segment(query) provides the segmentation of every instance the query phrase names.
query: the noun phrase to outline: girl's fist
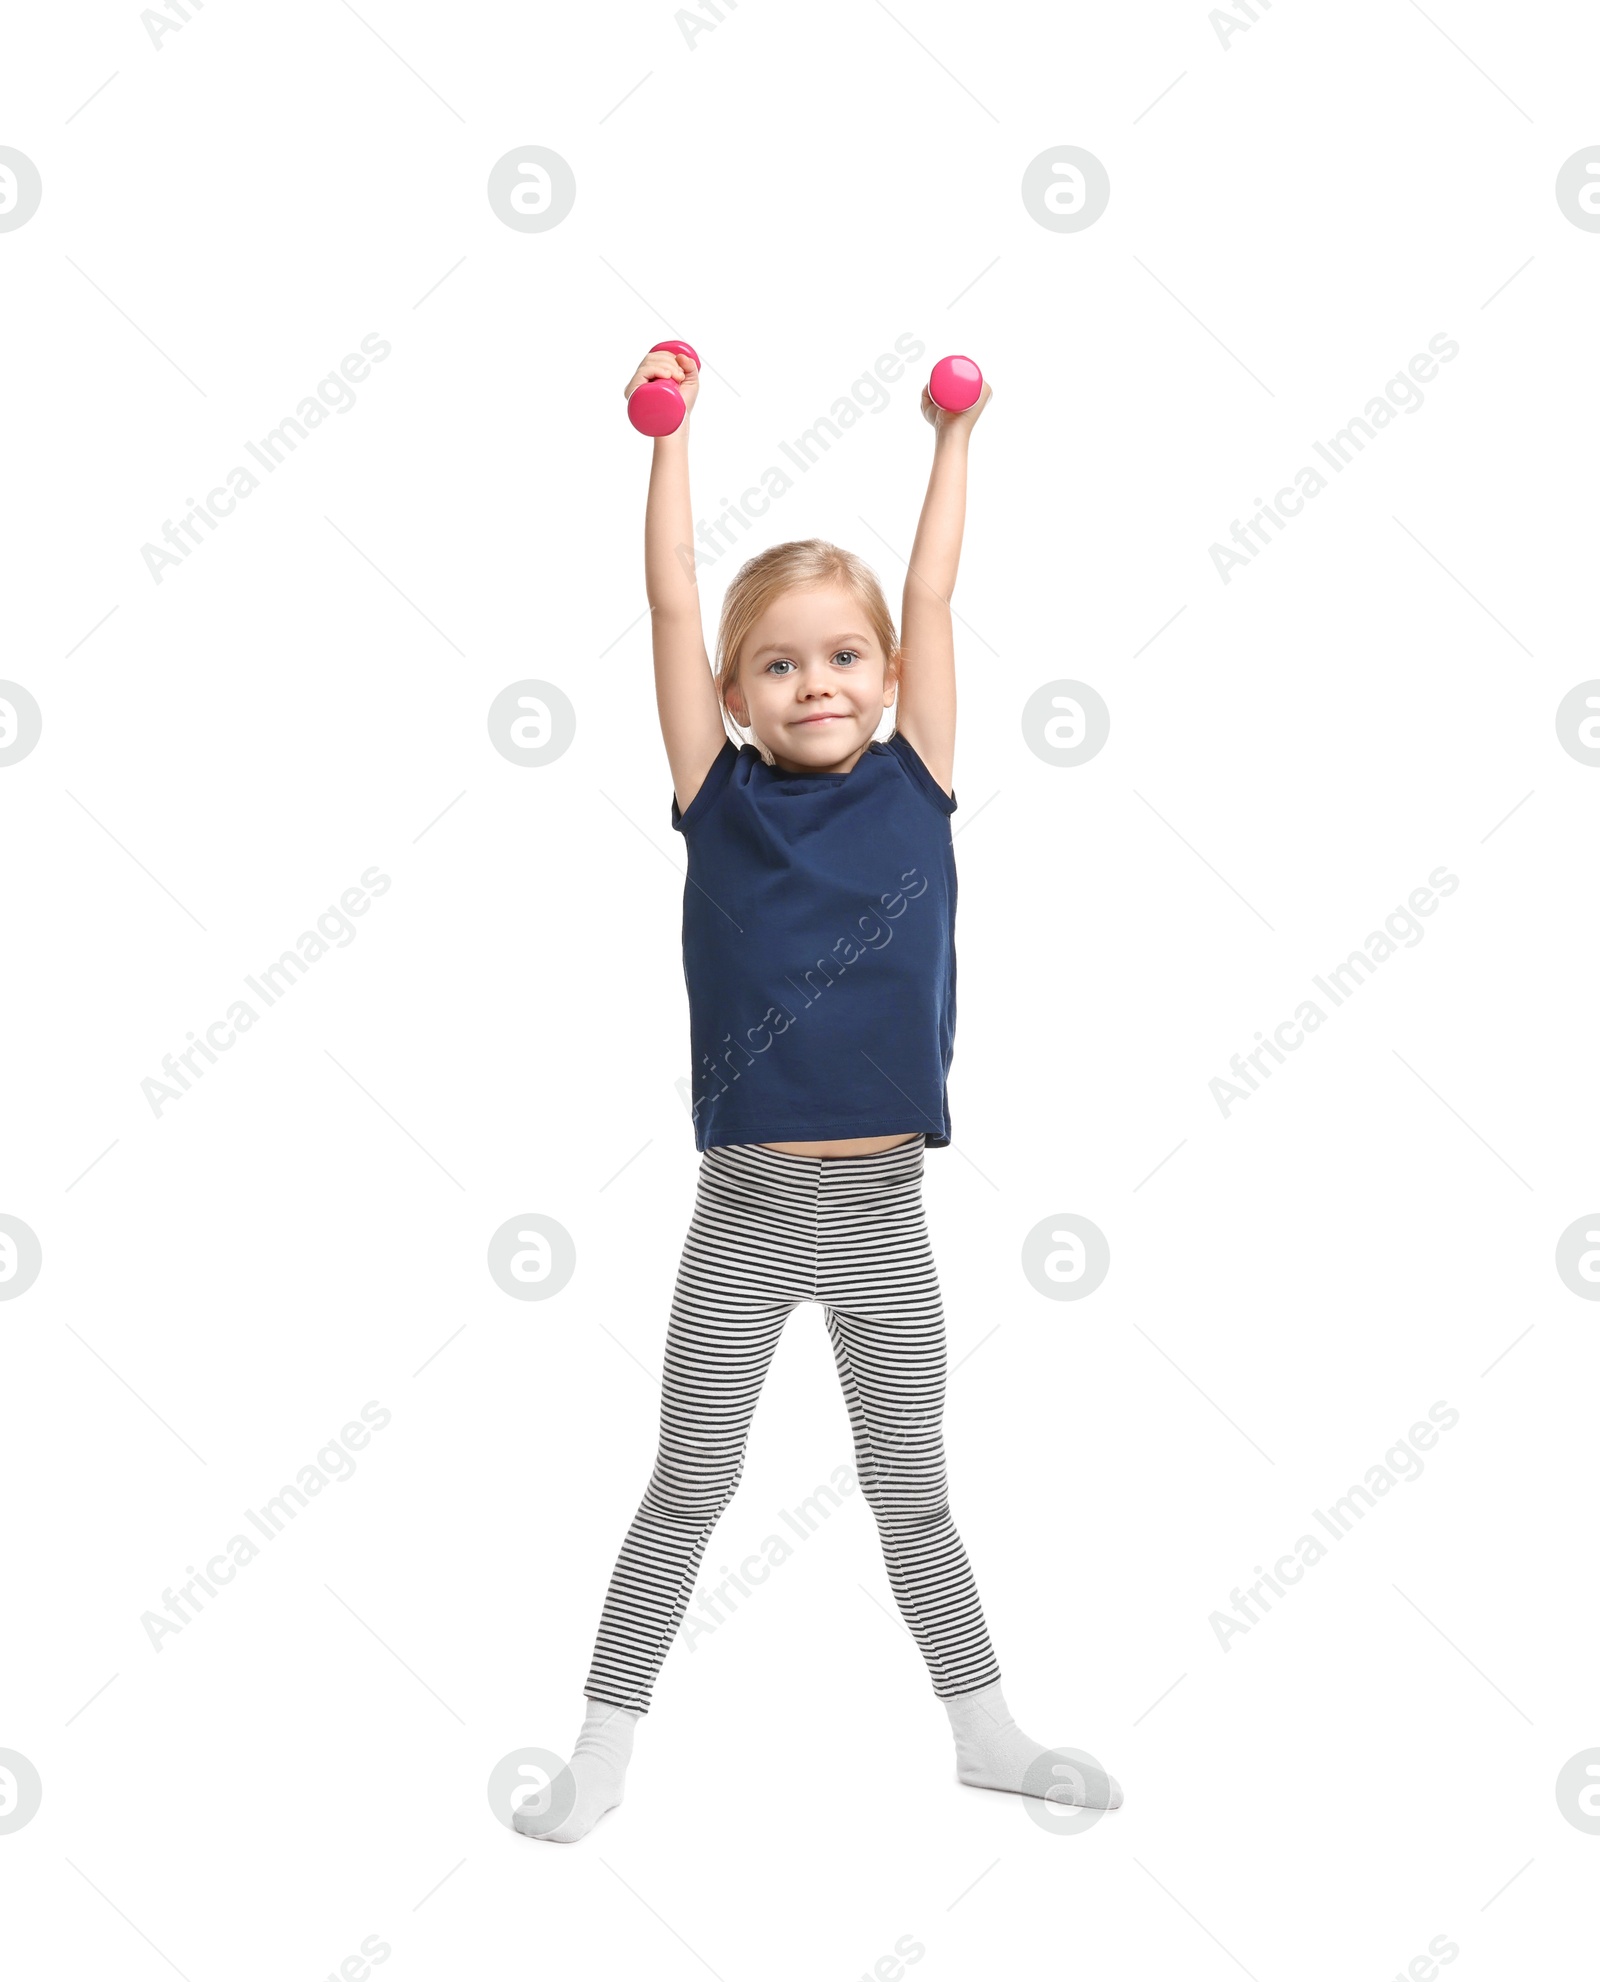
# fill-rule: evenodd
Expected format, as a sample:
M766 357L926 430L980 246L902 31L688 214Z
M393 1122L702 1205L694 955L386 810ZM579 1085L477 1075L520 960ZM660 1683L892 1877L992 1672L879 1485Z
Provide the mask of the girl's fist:
M953 428L969 429L981 414L993 393L989 382L985 378L979 396L972 406L959 413L949 411L938 406L925 384L921 396L921 409L923 417L940 433Z
M628 399L639 386L653 379L667 379L676 384L684 401L686 412L692 412L698 392L699 372L688 358L669 351L651 350L644 357L623 391Z

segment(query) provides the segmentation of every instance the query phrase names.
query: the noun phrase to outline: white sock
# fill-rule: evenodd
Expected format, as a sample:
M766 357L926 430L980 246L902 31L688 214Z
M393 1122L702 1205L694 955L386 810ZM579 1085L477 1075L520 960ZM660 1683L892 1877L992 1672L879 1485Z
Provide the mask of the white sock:
M1004 1701L999 1680L983 1688L944 1699L956 1740L958 1780L967 1785L1036 1796L1050 1803L1089 1809L1117 1809L1124 1800L1120 1784L1075 1751L1047 1748L1019 1729Z
M522 1835L555 1842L573 1842L585 1835L606 1812L621 1803L626 1768L631 1756L634 1730L641 1714L589 1698L588 1712L566 1768L552 1781L549 1799L532 1799L513 1813L513 1828Z

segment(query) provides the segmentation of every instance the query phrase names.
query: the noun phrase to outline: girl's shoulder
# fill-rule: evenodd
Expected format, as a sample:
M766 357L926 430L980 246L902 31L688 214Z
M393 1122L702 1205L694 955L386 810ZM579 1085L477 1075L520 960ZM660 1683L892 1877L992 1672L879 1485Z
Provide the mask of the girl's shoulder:
M673 829L683 831L687 822L699 820L727 788L739 760L748 752L753 757L759 757L751 745L736 745L731 738L725 738L723 746L713 761L686 811L681 811L675 793L671 805L671 821Z
M897 729L886 740L885 747L898 761L912 785L922 793L943 814L949 817L957 808L958 802L953 791L947 793L934 777L909 739Z

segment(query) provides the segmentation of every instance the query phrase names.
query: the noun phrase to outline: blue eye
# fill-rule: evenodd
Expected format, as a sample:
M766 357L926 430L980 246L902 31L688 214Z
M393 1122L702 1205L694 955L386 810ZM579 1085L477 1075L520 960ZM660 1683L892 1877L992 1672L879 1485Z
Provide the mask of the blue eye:
M859 660L860 656L853 650L841 650L841 654L833 657L837 659L844 655L855 660Z

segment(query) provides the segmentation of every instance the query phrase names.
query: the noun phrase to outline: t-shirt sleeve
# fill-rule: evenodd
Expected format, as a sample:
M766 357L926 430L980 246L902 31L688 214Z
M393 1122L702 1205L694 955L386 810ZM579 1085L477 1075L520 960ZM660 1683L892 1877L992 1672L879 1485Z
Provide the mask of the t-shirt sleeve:
M671 807L671 822L673 829L682 832L692 823L698 823L726 788L739 753L732 740L725 738L722 749L714 760L686 812L681 812L674 792Z
M887 746L899 759L913 784L947 817L957 809L957 800L953 793L947 793L938 783L908 739L897 730L887 741Z

